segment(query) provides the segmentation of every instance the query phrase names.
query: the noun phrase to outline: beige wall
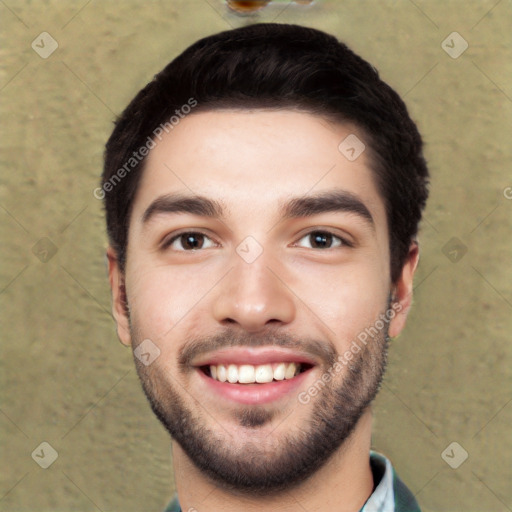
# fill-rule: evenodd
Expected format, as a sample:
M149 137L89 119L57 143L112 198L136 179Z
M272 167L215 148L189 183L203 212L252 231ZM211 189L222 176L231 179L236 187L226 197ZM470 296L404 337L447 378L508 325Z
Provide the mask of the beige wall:
M512 105L511 33L512 9L510 1L327 0L305 10L279 1L256 18L229 16L221 0L127 1L4 1L0 3L2 26L0 97L2 118L0 200L2 263L0 270L0 307L2 324L0 440L1 444L0 510L106 511L161 510L173 489L168 436L151 413L139 386L129 351L118 344L112 319L104 258L106 243L100 202L93 195L102 165L102 152L114 118L141 87L174 56L199 37L246 23L272 21L305 24L332 32L376 66L384 77L406 100L423 133L432 175L431 197L420 237L423 253L417 279L415 304L406 332L392 344L389 373L375 406L374 447L389 456L426 511L511 511L511 335L512 290L511 267L512 188L510 136ZM451 469L440 455L451 442L457 442L470 456L458 469ZM59 458L47 469L40 468L30 455L44 441L55 449ZM442 49L442 41L456 30L470 46L455 60ZM43 54L51 49L51 41L36 36L48 31L59 47L44 60L30 45L35 40ZM463 254L449 241L455 236L468 250ZM448 39L453 52L463 47ZM452 459L462 453L456 446Z

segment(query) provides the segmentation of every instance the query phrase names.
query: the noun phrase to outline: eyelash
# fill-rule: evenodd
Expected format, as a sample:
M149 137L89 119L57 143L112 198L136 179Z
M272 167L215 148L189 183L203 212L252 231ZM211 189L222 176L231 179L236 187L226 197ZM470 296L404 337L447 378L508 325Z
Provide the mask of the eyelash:
M334 249L343 247L347 247L352 248L354 245L345 238L330 231L325 229L313 229L302 235L299 239L299 241L305 238L314 234L318 234L331 236L332 238L340 241L340 246L330 247L326 249L316 249L325 251L330 249ZM294 243L294 247L295 246L298 242Z
M179 233L166 240L162 243L162 249L166 249L170 247L173 243L181 237L185 235L201 235L209 239L211 239L211 237L207 235L207 234L200 231L183 231ZM190 250L181 250L181 252L190 252Z
M335 234L328 230L316 229L312 229L312 230L302 235L293 245L295 246L301 240L313 234L320 234L332 236L333 239L337 239L341 242L339 246L331 247L324 249L316 249L322 251L343 247L347 247L351 248L354 247L354 244L350 242L345 238ZM184 235L200 235L205 237L213 241L210 236L200 231L184 231L174 235L170 238L164 241L161 247L163 250L167 249L177 240ZM190 252L195 249L182 249L178 252Z

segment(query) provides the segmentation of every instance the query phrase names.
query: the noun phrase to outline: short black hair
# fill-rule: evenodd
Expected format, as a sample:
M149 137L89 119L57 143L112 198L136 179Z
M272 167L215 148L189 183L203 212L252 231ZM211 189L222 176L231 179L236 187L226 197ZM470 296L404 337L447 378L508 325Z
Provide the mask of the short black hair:
M406 106L397 93L379 77L377 70L333 36L316 29L290 24L263 23L222 32L199 40L174 59L139 92L119 117L106 146L102 185L109 242L116 252L121 270L125 269L129 223L134 198L144 167L146 151L139 152L141 148L150 147L158 134L172 128L172 119L190 111L230 108L251 109L294 109L320 115L336 122L354 125L362 135L368 151L377 187L385 203L389 232L391 265L390 273L393 284L399 278L411 244L415 239L428 195L428 170L423 154L423 143L416 125L409 116Z

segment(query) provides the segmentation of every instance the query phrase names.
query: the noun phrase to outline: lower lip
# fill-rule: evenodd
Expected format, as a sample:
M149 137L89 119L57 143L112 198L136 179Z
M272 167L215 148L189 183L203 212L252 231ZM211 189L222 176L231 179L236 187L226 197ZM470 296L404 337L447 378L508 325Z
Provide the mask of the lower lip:
M208 376L201 370L197 369L202 382L208 386L208 388L223 398L239 403L252 405L259 404L266 404L288 396L299 388L311 371L311 368L305 371L293 378L280 381L273 381L269 383L259 384L233 384L226 382L220 382Z

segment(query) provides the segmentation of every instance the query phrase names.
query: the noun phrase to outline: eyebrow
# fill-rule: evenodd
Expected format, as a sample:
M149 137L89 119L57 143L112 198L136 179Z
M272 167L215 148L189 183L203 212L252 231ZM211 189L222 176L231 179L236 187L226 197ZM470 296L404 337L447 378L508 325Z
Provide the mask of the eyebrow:
M287 218L308 217L323 213L332 212L343 212L355 214L367 222L374 228L374 220L369 210L363 202L355 194L341 190L335 190L297 198L293 198L287 203L281 207L281 214L283 218Z
M187 196L180 194L168 194L159 197L151 203L142 216L142 221L145 225L150 219L158 214L167 213L187 213L205 217L218 218L223 217L223 208L220 203L202 196Z
M291 199L279 208L282 219L314 216L318 214L330 212L343 212L355 214L374 227L374 220L369 210L357 196L349 192L341 190L335 190ZM143 224L148 223L151 218L163 213L184 213L213 218L222 218L224 214L224 209L220 202L198 195L166 194L154 200L145 211L142 217Z

